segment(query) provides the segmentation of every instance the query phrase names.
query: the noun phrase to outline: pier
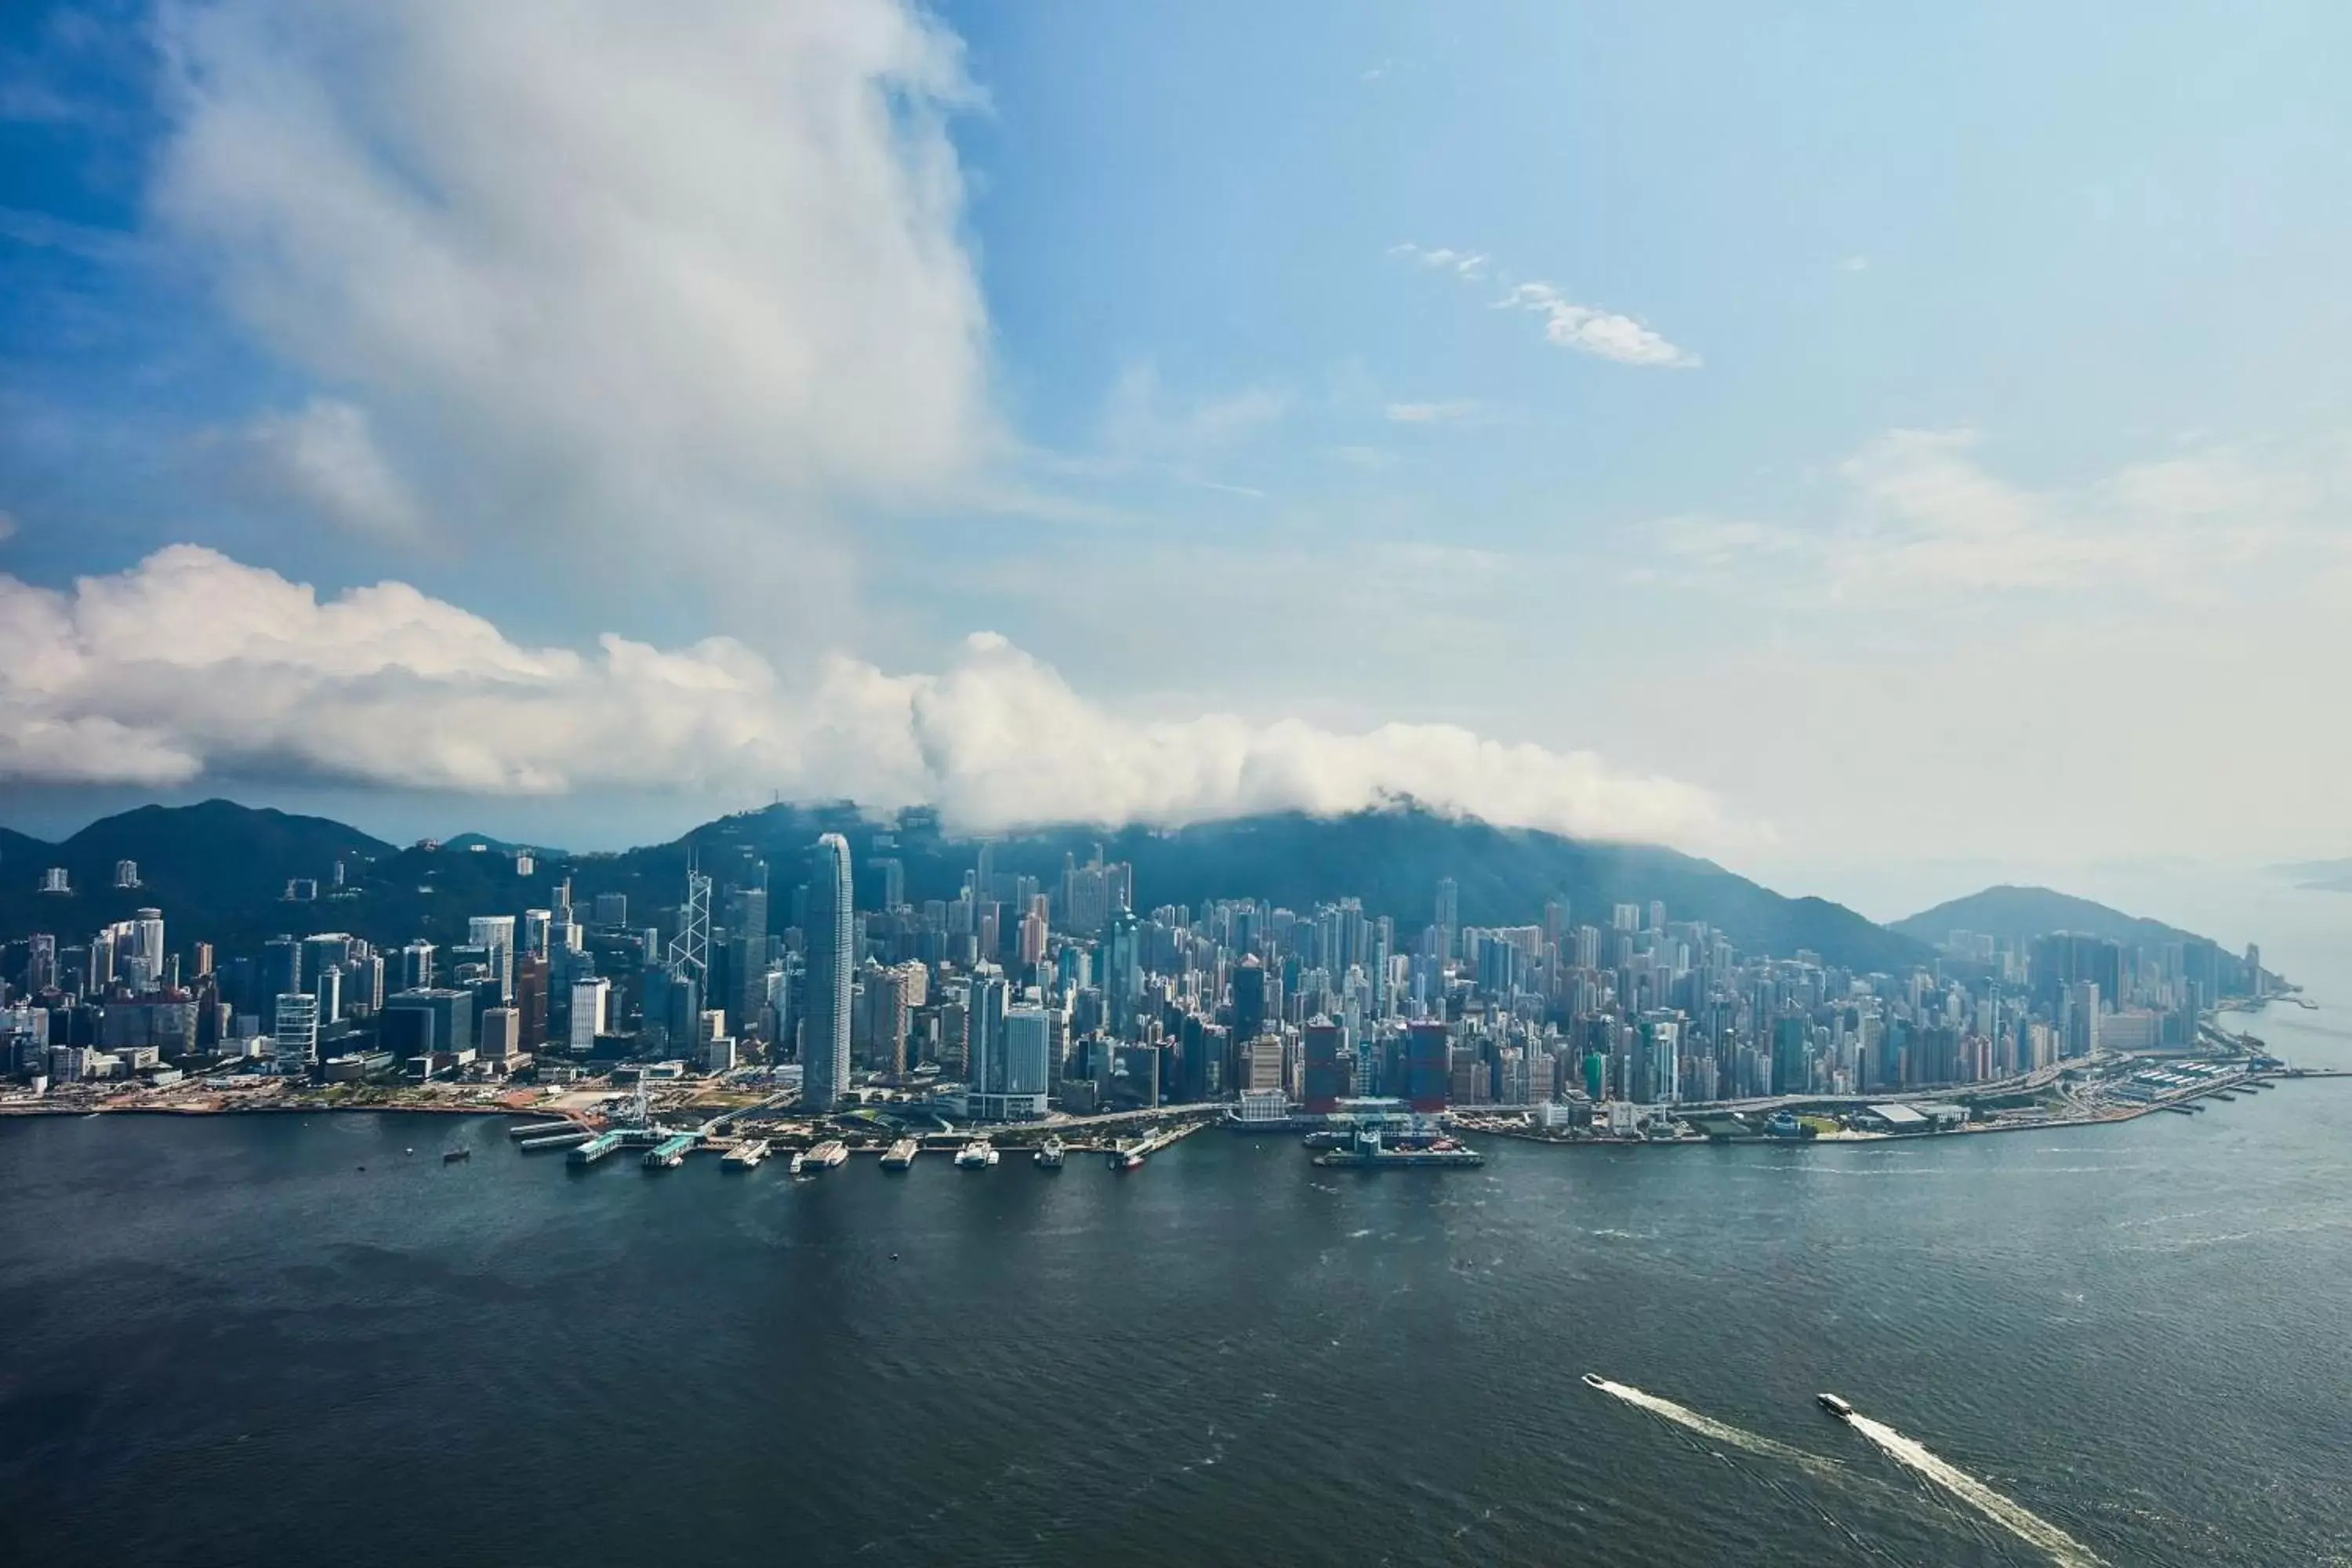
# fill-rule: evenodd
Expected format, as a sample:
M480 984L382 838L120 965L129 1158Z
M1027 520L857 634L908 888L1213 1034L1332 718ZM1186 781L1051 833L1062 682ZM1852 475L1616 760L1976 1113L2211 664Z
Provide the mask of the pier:
M1104 1151L1112 1169L1129 1170L1141 1166L1150 1155L1198 1131L1209 1124L1204 1121L1192 1121L1177 1126L1161 1128L1135 1140L1124 1142L1115 1141Z
M686 1154L693 1151L699 1142L700 1133L690 1131L669 1136L645 1154L642 1163L646 1170L664 1170L675 1168L682 1163Z
M596 1135L572 1148L568 1156L570 1163L576 1166L593 1165L623 1145L624 1134L617 1131L608 1131Z

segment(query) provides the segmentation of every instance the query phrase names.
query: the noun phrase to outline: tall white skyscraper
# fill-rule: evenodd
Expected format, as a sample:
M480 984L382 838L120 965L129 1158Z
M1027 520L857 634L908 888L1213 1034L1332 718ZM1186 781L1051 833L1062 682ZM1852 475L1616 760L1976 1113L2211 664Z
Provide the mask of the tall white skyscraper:
M567 1044L572 1055L583 1056L593 1053L597 1037L606 1029L610 982L604 977L595 976L574 981L571 990L570 1016Z
M1018 1109L1027 1115L1042 1115L1045 1109L1052 1079L1052 1020L1044 1007L1023 1005L1007 1009L1002 1027L1003 1081L1007 1097L1025 1102Z
M161 984L163 977L165 929L162 910L152 908L138 909L133 923L137 930L138 955L141 961L141 991L149 990Z
M469 942L488 950L490 966L499 982L501 1001L511 1001L513 997L513 964L516 944L516 919L511 915L472 917L469 921Z
M320 1014L318 997L309 993L287 993L276 996L273 1024L273 1055L280 1071L291 1072L304 1070L316 1064Z
M855 951L852 874L849 847L842 835L826 833L817 843L810 888L806 1008L800 1049L803 1071L802 1102L810 1110L828 1113L837 1107L850 1074L851 993Z

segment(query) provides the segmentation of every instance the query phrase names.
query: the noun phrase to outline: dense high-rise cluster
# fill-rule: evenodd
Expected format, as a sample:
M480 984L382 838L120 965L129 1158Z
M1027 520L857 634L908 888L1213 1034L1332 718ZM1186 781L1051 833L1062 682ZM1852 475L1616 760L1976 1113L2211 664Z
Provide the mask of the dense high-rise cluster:
M831 1112L866 1093L927 1096L958 1117L1010 1122L1075 1111L1232 1101L1244 1118L1328 1112L1348 1099L1393 1099L1416 1110L1488 1106L1539 1109L1545 1120L1783 1098L1865 1096L2021 1079L2099 1050L2193 1046L2204 1010L2260 984L2259 962L2192 939L2146 947L2059 932L2020 943L1954 931L1933 963L1897 973L1859 973L1807 953L1752 953L1704 920L1673 920L1662 900L1616 902L1584 918L1559 897L1525 923L1480 925L1452 877L1435 882L1423 921L1405 921L1345 896L1299 910L1246 897L1139 908L1134 868L1094 853L1040 867L1034 845L979 843L963 861L924 861L938 896L914 900L897 838L877 829L856 859L848 834L824 833L783 887L754 852L740 849L717 879L690 863L675 900L638 913L617 889L574 902L571 879L533 884L528 851L508 851L515 888L551 888L547 905L472 915L459 942L373 942L341 931L279 935L216 960L208 942L171 950L155 908L63 946L45 932L11 942L0 965L0 1052L18 1078L159 1079L198 1063L328 1080L549 1078L633 1060L686 1075L761 1068L798 1085L806 1108ZM136 866L123 862L117 885L138 887Z

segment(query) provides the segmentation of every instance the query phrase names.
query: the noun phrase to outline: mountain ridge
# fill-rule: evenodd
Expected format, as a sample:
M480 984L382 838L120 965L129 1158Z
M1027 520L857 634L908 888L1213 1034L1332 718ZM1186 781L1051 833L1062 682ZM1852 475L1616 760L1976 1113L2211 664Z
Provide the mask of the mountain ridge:
M1409 942L1433 919L1438 879L1454 877L1464 924L1535 924L1548 898L1566 897L1573 922L1607 926L1612 904L1664 901L1671 920L1705 920L1744 951L1789 957L1802 950L1856 971L1896 970L1932 958L1929 949L1826 899L1786 897L1709 861L1664 847L1598 843L1402 805L1326 817L1279 812L1174 828L1056 824L982 839L944 833L931 814L913 811L879 825L850 805L776 805L707 822L671 841L610 854L541 852L530 878L519 878L506 855L395 847L343 824L215 800L186 807L144 806L92 823L58 846L26 838L26 854L0 850L0 918L6 934L94 927L153 903L181 930L229 942L312 921L387 942L462 931L465 916L544 904L566 875L583 904L601 891L628 892L636 924L676 902L690 856L722 886L763 859L780 893L800 881L817 835L840 830L851 838L862 907L878 896L877 857L900 860L907 899L952 898L985 841L998 868L1055 884L1066 855L1084 862L1098 844L1107 859L1132 862L1140 909L1246 897L1303 911L1318 902L1357 896L1370 915L1391 915ZM289 907L281 899L288 878L315 879L325 893L335 858L344 859L352 887L330 904ZM34 892L40 866L65 864L75 880L70 900ZM107 885L116 858L138 859L143 886L121 890Z
M1955 930L1963 930L2009 940L2020 945L2034 937L2057 931L2074 931L2128 944L2158 945L2177 942L2206 942L2213 940L2149 918L2132 915L2105 904L2036 885L1997 884L1889 923L1888 928L1937 947Z

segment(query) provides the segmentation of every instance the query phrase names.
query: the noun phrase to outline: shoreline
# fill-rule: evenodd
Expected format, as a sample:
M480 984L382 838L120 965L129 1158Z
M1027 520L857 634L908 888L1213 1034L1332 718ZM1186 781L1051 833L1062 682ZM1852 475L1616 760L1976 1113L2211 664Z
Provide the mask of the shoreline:
M581 1119L562 1111L480 1106L391 1105L264 1105L205 1106L146 1105L76 1107L39 1105L0 1105L0 1117L86 1119L92 1116L152 1116L187 1118L366 1113L396 1115L414 1114L441 1117L498 1116L533 1117L577 1121Z
M1738 1147L1761 1146L1806 1147L1905 1143L1990 1134L2067 1131L2123 1125L2158 1112L2201 1114L2204 1107L2189 1108L2234 1089L2242 1094L2246 1080L2240 1079L2174 1099L2160 1100L2100 1116L1958 1126L1948 1131L1904 1133L1844 1133L1810 1138L1774 1138L1762 1135L1719 1139L1706 1137L1666 1139L1557 1138L1528 1131L1491 1128L1456 1129L1458 1135L1467 1137L1489 1136L1549 1146L1605 1149ZM2268 1088L2275 1088L2282 1079L2323 1079L2352 1078L2352 1069L2284 1069L2261 1075Z

